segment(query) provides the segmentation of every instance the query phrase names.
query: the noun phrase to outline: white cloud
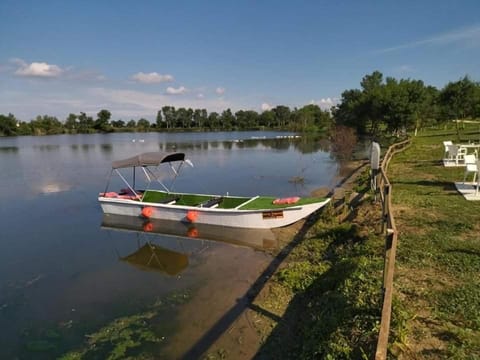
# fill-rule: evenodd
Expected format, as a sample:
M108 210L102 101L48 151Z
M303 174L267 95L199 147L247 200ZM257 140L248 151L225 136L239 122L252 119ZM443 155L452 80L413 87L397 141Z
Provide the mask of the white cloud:
M184 86L180 86L179 88L167 87L166 92L167 94L172 95L179 95L184 94L188 91L187 90Z
M318 105L321 109L325 110L329 110L332 106L335 106L338 102L339 99L337 98L332 98L328 97L326 98L322 98L318 100L312 100L311 99L310 104L314 104Z
M65 70L61 68L57 65L51 64L44 62L33 62L29 64L20 59L13 59L12 61L20 67L14 73L19 76L30 77L51 78L55 78L61 76Z
M262 103L261 106L261 110L263 111L267 111L272 109L272 105L271 105L267 103Z
M118 89L98 88L91 88L88 96L96 103L101 103L103 107L110 110L113 116L128 117L136 117L141 116L153 119L159 109L165 105L178 107L193 108L206 108L209 112L214 111L222 111L228 108L233 108L232 104L228 103L221 99L206 99L195 96L174 97L164 94L158 94L140 91Z
M217 87L215 91L215 93L219 95L223 95L225 93L226 89L222 87Z
M386 48L375 51L374 53L384 53L429 45L445 45L457 43L458 44L462 44L468 46L480 46L480 24L478 24L470 27L462 28L420 40Z
M202 93L198 93L197 96L198 99L203 99L204 98L204 94Z
M148 84L167 82L169 82L174 81L174 77L171 75L167 74L163 75L156 72L147 73L139 72L139 73L132 75L131 78L133 80L141 83Z
M14 58L9 61L15 68L11 66L5 67L5 70L13 71L15 75L24 77L41 78L60 78L69 81L69 80L80 81L105 81L106 77L97 71L89 69L76 69L72 66L62 68L56 65L45 63L47 62L36 62L28 63L21 59L17 58Z

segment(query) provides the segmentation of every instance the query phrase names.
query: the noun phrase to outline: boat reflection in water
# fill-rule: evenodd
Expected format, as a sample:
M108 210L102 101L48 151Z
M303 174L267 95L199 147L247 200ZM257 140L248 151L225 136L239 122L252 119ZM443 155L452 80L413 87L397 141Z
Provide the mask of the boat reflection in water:
M188 256L184 254L166 249L150 242L146 242L143 246L139 247L137 251L127 256L121 258L121 260L126 262L142 270L151 271L159 271L173 276L178 274L188 266Z
M172 221L153 219L146 220L138 217L104 214L102 222L102 229L129 231L137 234L137 250L126 256L120 256L120 259L142 270L149 271L156 271L173 276L177 275L188 267L189 262L188 258L191 254L200 252L211 246L216 242L227 243L236 246L242 246L264 251L273 250L278 247L278 242L274 233L269 229L255 229L235 228L203 224L195 224Z

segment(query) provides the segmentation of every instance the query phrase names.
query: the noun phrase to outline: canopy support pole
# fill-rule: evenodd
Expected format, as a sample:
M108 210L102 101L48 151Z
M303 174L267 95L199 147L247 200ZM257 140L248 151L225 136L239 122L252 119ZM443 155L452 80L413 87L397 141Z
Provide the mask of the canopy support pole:
M134 188L132 188L128 182L116 168L115 170L116 172L123 181L136 197L137 196L139 195L135 192Z

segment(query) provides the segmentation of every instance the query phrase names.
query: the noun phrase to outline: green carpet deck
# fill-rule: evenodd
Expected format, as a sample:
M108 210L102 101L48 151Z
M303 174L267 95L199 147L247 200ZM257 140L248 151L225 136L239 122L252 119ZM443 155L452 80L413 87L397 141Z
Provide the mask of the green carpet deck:
M172 199L177 198L175 205L192 206L198 206L213 198L212 196L195 194L182 194L168 193L160 191L154 191L150 190L145 192L143 199L144 202L163 202L168 198ZM311 197L301 198L297 203L293 204L274 205L273 202L276 198L275 197L261 196L256 199L239 208L239 209L244 210L276 209L299 206L324 201L326 198ZM249 200L249 197L224 197L218 205L218 208L229 209L233 209Z

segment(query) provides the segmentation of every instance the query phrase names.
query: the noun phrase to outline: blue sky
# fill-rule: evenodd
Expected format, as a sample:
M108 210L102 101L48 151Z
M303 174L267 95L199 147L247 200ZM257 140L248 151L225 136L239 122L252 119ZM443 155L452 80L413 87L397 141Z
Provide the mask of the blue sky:
M129 120L144 117L152 121L162 106L206 108L210 111L249 109L260 111L279 105L299 107L313 102L327 109L338 100L345 89L359 88L363 76L377 69L387 76L422 80L427 84L439 88L466 75L480 82L480 1L429 1L357 1L261 1L120 1L33 1L1 0L0 8L0 114L12 113L22 120L28 121L38 115L54 115L63 121L69 113L85 112L93 116L102 109L111 110L113 119Z

